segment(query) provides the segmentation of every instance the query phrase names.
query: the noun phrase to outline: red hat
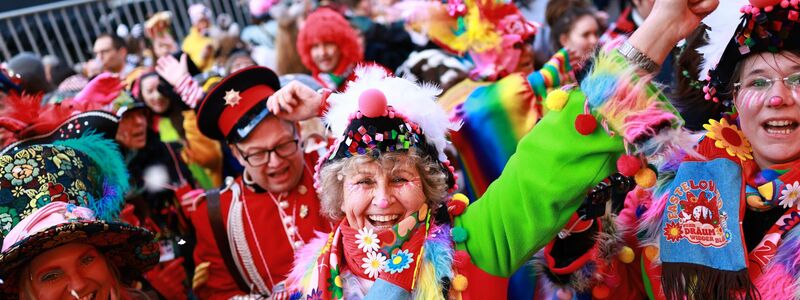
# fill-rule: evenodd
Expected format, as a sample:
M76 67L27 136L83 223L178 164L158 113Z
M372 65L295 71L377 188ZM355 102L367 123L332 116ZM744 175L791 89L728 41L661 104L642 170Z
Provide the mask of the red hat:
M280 88L280 83L277 75L270 69L258 66L253 66L238 71L226 77L213 89L209 92L203 100L198 111L198 127L203 134L211 138L231 142L237 142L247 137L252 130L264 119L269 115L269 111L266 107L267 98Z
M333 74L340 75L350 66L363 60L363 54L359 45L356 32L345 18L341 14L330 8L322 7L309 14L298 34L297 43L298 52L304 65L311 70L313 74L317 75L320 71L311 57L310 53L313 45L320 43L333 43L337 45L341 54L338 64Z

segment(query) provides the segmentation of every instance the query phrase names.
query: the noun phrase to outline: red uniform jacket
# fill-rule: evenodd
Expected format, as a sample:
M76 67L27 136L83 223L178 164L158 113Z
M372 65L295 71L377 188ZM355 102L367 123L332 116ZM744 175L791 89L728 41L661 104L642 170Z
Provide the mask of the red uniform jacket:
M247 213L242 212L244 232L252 255L252 261L267 287L271 290L273 284L277 284L284 280L291 269L294 255L294 250L285 232L277 205L268 192L256 192L252 187L246 186L241 177L236 178L232 185L238 185ZM209 276L207 281L195 289L195 293L202 299L228 299L233 296L246 294L239 290L235 281L227 269L216 242L209 222L207 204L202 198L190 218L196 229L197 243L194 253L194 259L197 264L209 262L208 272ZM329 232L332 228L330 222L320 214L320 204L313 187L313 175L307 167L300 182L286 197L290 205L284 210L287 214L294 214L298 231L305 243L316 236L315 231ZM220 207L229 237L232 233L227 223L233 195L230 186L220 192ZM240 263L245 264L235 251L231 252ZM255 233L250 228L248 222L248 213ZM245 276L245 281L249 283L250 279ZM309 208L305 214L303 207ZM264 264L264 260L268 266L268 271Z

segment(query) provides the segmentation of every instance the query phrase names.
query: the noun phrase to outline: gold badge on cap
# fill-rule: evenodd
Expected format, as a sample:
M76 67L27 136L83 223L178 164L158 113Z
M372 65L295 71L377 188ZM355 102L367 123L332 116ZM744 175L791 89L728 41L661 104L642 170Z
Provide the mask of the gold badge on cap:
M224 96L225 104L226 105L232 107L238 105L241 99L240 92L232 89L228 91L226 91L226 95Z

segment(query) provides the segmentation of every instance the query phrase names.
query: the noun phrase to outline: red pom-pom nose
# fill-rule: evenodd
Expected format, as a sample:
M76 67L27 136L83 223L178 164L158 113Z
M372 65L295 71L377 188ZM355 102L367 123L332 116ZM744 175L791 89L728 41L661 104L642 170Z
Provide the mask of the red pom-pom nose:
M780 0L750 0L750 2L754 7L763 8L776 5L780 3L782 1Z
M359 110L365 117L374 118L378 117L383 116L387 108L387 100L384 94L380 90L376 89L370 89L365 91L360 95L359 100Z

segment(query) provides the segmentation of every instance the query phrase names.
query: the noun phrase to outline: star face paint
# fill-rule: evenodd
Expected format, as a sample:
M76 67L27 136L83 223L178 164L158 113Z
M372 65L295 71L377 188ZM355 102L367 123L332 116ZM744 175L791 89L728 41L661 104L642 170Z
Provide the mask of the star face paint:
M391 166L382 165L375 161L358 163L344 177L344 200L342 204L342 209L351 226L355 228L361 228L365 227L380 230L389 228L420 209L426 199L418 170L407 157L402 157Z

